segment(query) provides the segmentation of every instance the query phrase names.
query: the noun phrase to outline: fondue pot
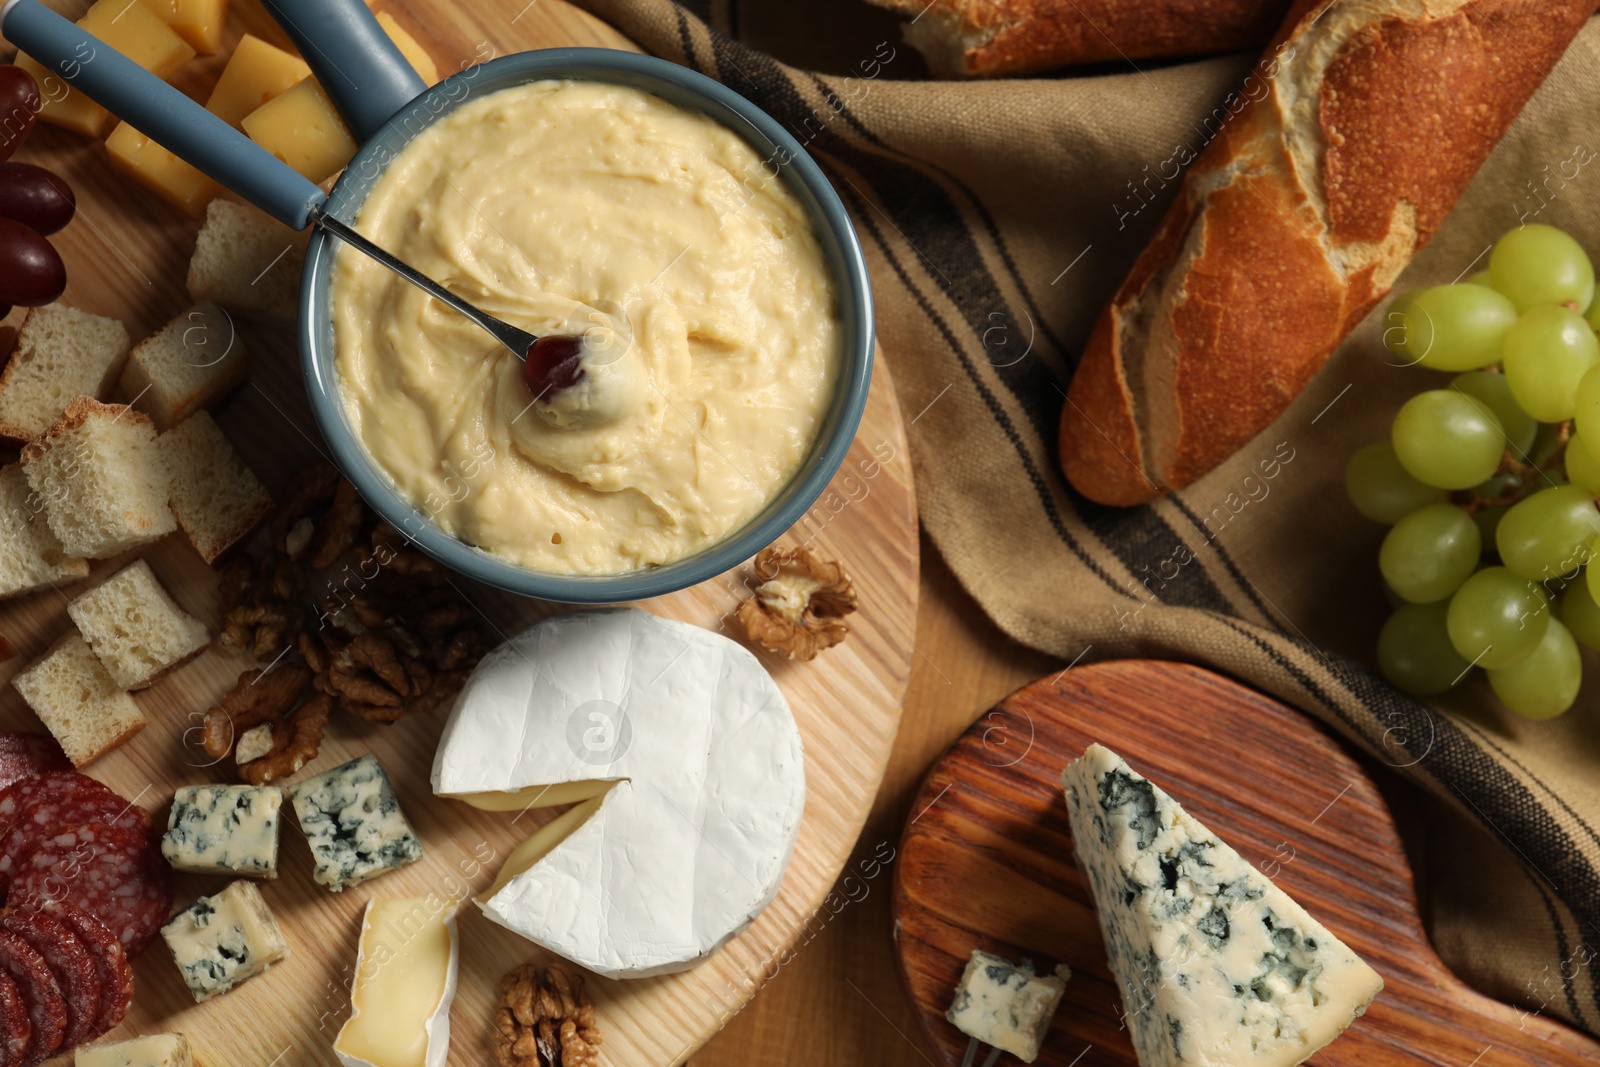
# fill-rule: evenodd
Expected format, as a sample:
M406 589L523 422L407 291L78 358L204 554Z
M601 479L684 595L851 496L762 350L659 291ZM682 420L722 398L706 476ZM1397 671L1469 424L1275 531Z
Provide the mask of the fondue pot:
M801 144L770 116L720 83L661 59L613 50L564 48L512 54L468 67L427 88L361 0L263 0L264 5L299 49L361 146L328 194L203 107L35 0L8 0L0 9L0 31L11 43L138 130L286 225L300 231L312 225L319 211L351 224L383 170L426 127L468 100L512 86L550 79L602 82L630 87L707 116L742 137L796 197L812 222L834 284L842 345L838 380L809 454L794 476L750 522L716 544L671 564L614 575L580 576L533 571L498 558L452 536L401 495L360 444L346 416L335 369L331 281L336 239L315 227L304 259L299 327L302 370L315 418L338 466L376 513L436 560L470 577L511 592L569 603L616 603L672 593L733 568L782 535L818 498L846 456L865 406L873 358L872 299L861 246L837 194Z

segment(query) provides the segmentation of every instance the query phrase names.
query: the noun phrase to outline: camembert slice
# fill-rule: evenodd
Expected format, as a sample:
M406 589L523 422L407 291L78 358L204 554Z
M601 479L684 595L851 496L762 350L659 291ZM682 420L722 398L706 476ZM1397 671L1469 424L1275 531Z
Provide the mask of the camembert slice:
M1382 978L1291 898L1154 785L1101 745L1093 745L1062 774L1078 862L1090 880L1111 969L1120 985L1126 1022L1142 1067L1294 1067L1339 1036L1382 990Z
M371 899L365 909L358 959L351 987L352 1014L337 1036L333 1049L344 1067L443 1067L448 1055L450 1006L455 996L459 963L455 921L457 902L437 895L419 898Z
M491 810L514 811L548 802L551 796L580 804L553 819L511 856L479 904L490 919L591 970L608 977L641 977L684 969L716 948L750 922L774 897L792 852L804 806L804 767L800 736L782 693L750 651L709 630L628 609L571 613L544 620L484 657L458 697L436 754L433 791Z

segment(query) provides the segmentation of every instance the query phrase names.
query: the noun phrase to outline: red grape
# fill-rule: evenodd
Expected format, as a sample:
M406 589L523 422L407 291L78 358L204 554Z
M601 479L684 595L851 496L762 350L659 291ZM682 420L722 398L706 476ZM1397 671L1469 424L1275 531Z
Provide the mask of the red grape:
M66 286L66 274L63 262L48 240L33 229L12 219L0 218L0 304L38 306L50 303L60 296Z
M39 90L33 78L27 71L12 64L0 65L0 161L9 158L27 137L42 106Z
M42 234L51 234L65 226L75 214L75 196L65 180L45 168L21 162L0 162L0 216L21 222Z

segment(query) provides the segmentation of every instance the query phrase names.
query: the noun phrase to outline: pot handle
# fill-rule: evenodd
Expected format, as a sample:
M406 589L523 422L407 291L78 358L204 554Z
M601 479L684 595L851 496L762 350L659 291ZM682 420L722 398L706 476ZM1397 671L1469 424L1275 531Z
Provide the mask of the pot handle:
M0 10L0 30L11 43L56 74L74 91L80 91L162 146L278 220L299 231L309 225L312 212L326 200L321 189L219 117L89 33L34 0L8 0Z
M428 87L380 25L364 0L262 0L263 6L294 43L347 124L357 144L365 143L388 119Z

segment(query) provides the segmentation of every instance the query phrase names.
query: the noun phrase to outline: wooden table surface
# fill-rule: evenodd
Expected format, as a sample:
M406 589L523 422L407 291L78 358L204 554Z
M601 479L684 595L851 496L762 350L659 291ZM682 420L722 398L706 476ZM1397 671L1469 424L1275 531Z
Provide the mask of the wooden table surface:
M836 886L836 915L823 910L785 968L690 1062L693 1067L747 1067L752 1064L845 1067L933 1064L899 983L891 951L890 866L884 863L876 877ZM1015 689L1065 665L1005 638L964 591L924 536L916 656L899 733L885 779L847 870L863 871L860 860L884 859L897 846L911 800L928 769L979 715Z

